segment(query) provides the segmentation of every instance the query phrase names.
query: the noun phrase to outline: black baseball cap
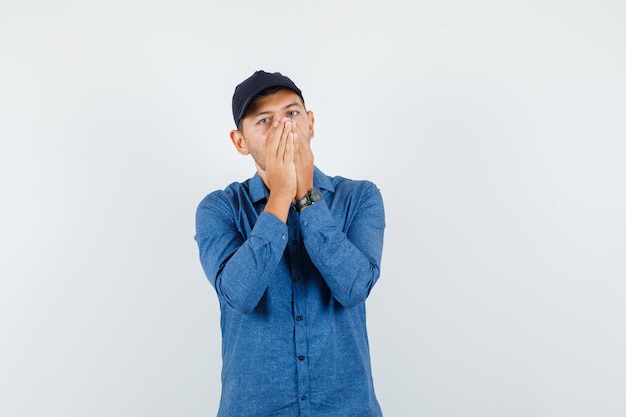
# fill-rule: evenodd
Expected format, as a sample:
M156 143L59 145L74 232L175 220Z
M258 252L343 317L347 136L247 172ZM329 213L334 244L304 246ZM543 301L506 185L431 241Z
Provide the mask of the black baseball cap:
M304 103L301 91L292 80L278 72L270 73L260 70L255 72L248 78L242 82L236 87L232 100L232 108L235 125L238 126L252 100L262 91L268 88L279 87L283 87L291 90L298 94Z

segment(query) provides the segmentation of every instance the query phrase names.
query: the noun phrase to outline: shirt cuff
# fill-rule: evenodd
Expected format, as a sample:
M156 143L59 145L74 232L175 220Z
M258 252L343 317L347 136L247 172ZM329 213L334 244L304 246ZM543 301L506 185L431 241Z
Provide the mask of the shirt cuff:
M335 221L332 217L331 213L325 202L321 202L310 205L300 212L300 219L301 233L305 236L314 233L321 228L335 223Z
M284 250L287 244L288 238L288 226L275 216L266 212L262 212L259 217L250 235L251 236L268 241L272 245Z

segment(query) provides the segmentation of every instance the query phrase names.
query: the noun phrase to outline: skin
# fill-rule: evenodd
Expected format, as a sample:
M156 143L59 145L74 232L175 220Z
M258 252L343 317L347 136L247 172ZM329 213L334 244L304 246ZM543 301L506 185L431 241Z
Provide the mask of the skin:
M239 154L252 156L258 173L270 191L270 195L264 210L274 215L286 224L291 203L295 200L303 198L313 186L314 158L310 145L311 140L314 135L314 116L312 111L307 111L300 97L290 90L284 89L258 100L254 108L249 109L241 124L241 129L230 131L230 137Z

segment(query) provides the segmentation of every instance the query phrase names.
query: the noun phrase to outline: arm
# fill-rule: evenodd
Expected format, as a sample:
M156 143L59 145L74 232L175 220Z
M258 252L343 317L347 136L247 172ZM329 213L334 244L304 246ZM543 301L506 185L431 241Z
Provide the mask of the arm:
M196 239L199 248L200 260L206 275L216 290L219 298L235 310L243 314L252 312L262 297L268 285L270 278L281 259L286 245L287 226L276 217L268 213L261 213L246 240L236 225L237 214L223 192L216 192L206 197L199 206L196 215Z
M385 225L382 196L374 184L367 182L364 187L356 190L349 207L345 213L352 213L346 223L346 231L343 230L344 225L333 216L325 203L315 204L301 211L300 221L304 243L310 258L325 280L336 300L346 307L351 307L365 301L380 275L380 263L382 255L384 229Z
M288 234L286 223L290 205L296 190L296 182L293 149L294 134L291 130L291 120L275 121L271 128L264 152L255 151L253 155L258 174L271 192L263 212L256 219L246 219L253 229L244 234L240 230L243 213L233 209L233 204L225 192L217 192L210 195L202 202L198 208L196 219L196 239L199 246L201 262L207 276L216 290L221 300L240 313L249 313L254 310L264 293L286 247ZM231 138L236 147L244 154L252 153L248 146L256 147L260 145L258 137L248 143L240 131L232 131ZM244 197L238 202L243 204Z

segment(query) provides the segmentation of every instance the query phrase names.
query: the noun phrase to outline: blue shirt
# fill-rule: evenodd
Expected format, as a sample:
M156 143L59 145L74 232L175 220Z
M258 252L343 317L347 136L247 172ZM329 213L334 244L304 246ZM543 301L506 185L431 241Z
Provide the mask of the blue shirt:
M374 392L367 332L365 301L379 277L385 223L382 196L374 183L327 176L315 167L314 184L325 199L298 212L292 206L286 224L273 215L263 211L270 193L258 174L243 183L234 183L205 197L198 207L196 217L196 237L202 266L219 299L221 314L222 348L222 390L218 417L289 416L334 417L383 416Z

